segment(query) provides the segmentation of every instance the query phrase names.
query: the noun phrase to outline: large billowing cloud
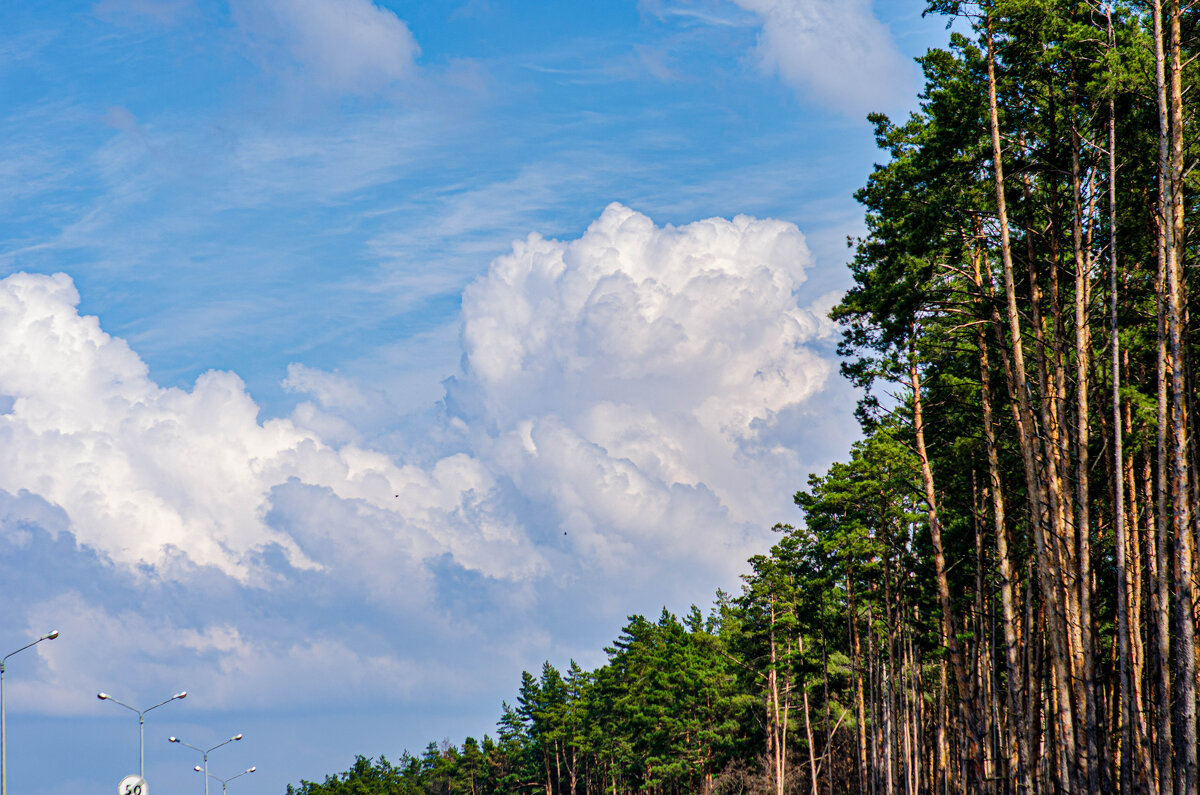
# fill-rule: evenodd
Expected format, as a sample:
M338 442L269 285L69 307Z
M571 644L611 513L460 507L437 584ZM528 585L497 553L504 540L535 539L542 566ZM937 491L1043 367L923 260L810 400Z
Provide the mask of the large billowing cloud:
M503 660L519 635L523 653L541 654L557 634L589 620L609 623L666 601L705 601L717 585L729 585L748 555L761 550L772 522L787 518L790 494L813 464L826 462L843 440L836 436L819 450L804 450L798 439L813 438L811 409L829 393L830 297L803 294L809 254L801 233L789 223L740 217L661 227L629 208L614 203L576 240L561 242L532 235L495 261L465 292L462 303L463 366L418 440L375 432L388 400L343 376L295 364L285 387L308 396L290 418L264 419L236 374L209 371L188 390L157 386L131 347L77 311L79 296L69 276L17 274L0 281L0 481L0 556L70 557L72 567L99 566L152 590L122 597L98 585L87 595L40 589L26 619L31 629L70 615L72 634L141 637L151 656L110 666L168 686L162 672L200 664L238 673L243 692L277 692L279 681L311 681L327 660L343 656L356 681L303 688L307 692L361 693L372 676L412 679L411 670L471 680L471 658L446 651L469 647ZM47 677L65 681L77 667L63 647ZM218 614L190 610L191 592L225 605ZM337 632L350 615L383 627ZM219 697L236 698L197 671ZM61 537L70 537L81 552L63 551ZM395 685L387 698L405 699L405 686ZM324 602L340 604L332 625ZM236 594L256 594L250 611Z
M812 346L831 333L821 298L814 307L800 305L800 289L811 258L801 233L791 224L742 216L661 229L645 216L615 203L577 240L566 244L533 235L493 263L487 275L468 288L462 301L466 373L447 390L452 406L475 432L473 445L526 494L547 507L597 562L625 566L649 552L729 571L744 561L748 533L772 522L789 485L779 477L797 474L793 454L774 441L781 416L823 388L831 366Z
M903 57L886 27L875 17L869 0L733 0L736 4L760 16L763 25L758 46L759 55L766 69L778 72L784 80L824 104L850 114L859 116L874 111L889 111L912 95L915 75L914 65Z

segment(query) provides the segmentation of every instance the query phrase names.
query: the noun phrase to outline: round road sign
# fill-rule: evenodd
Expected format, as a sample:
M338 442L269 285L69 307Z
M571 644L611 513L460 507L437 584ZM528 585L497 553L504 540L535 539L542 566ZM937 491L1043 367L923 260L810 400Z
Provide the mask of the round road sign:
M118 789L118 795L148 795L148 792L145 780L139 775L133 774L127 776L121 780Z

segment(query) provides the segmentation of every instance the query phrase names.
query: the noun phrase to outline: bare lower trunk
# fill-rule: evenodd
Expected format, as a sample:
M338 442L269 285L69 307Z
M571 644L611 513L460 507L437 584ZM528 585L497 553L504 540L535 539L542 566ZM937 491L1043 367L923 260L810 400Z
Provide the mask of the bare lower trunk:
M913 356L910 366L910 376L913 399L914 432L927 505L927 515L934 552L935 574L942 615L942 639L947 648L958 694L959 711L964 725L966 749L973 776L977 782L984 781L980 732L970 699L971 689L966 673L962 650L957 638L950 597L945 557L932 470L926 450L919 376Z
M1175 610L1178 638L1176 650L1175 704L1178 712L1176 731L1176 793L1196 793L1198 780L1195 636L1194 546L1189 485L1184 352L1183 346L1184 300L1182 278L1182 260L1184 251L1182 66L1180 0L1170 0L1170 49L1169 127L1170 157L1167 166L1170 214L1163 214L1172 229L1167 241L1166 273L1168 286L1167 329L1171 368L1171 414L1172 444L1170 469L1172 500L1172 525L1175 542L1176 592Z
M1088 789L1094 792L1100 789L1101 781L1093 633L1091 611L1091 591L1092 587L1090 533L1089 438L1088 392L1090 356L1090 334L1087 309L1090 292L1090 256L1084 247L1082 227L1083 215L1079 153L1080 144L1077 140L1072 149L1072 178L1073 212L1072 234L1076 268L1074 303L1076 382L1076 517L1075 521L1078 565L1078 574L1075 591L1077 595L1084 716L1084 741L1087 750L1086 775Z

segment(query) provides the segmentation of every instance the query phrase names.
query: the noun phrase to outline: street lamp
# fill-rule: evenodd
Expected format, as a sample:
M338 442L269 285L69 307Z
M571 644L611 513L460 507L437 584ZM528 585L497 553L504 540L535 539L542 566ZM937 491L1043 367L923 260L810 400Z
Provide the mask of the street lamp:
M101 692L97 694L98 699L111 701L138 714L139 718L139 756L140 762L139 775L144 781L144 718L146 713L178 699L184 699L187 695L187 691L181 691L167 699L142 711L120 701L107 693Z
M197 772L201 772L205 774L206 778L210 777L219 781L222 783L222 795L226 795L227 786L229 782L239 777L256 771L256 766L253 766L227 779L223 779L212 774L206 772L198 765L193 768Z
M53 630L34 641L14 651L0 659L0 795L7 795L6 775L7 769L6 736L5 707L3 683L4 681L5 665L8 658L43 641L56 639L59 635L58 630Z
M169 742L179 744L202 753L203 757L203 768L196 766L196 770L204 773L205 795L208 795L208 779L210 775L207 770L208 754L212 751L234 741L240 741L243 737L243 733L239 733L226 740L208 749L203 749L185 742L174 736L168 738Z

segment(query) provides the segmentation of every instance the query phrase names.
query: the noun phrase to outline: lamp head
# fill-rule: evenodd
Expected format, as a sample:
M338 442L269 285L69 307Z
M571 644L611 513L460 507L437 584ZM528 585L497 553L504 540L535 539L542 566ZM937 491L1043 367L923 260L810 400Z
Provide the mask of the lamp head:
M196 772L203 772L202 768L198 765L193 768Z
M174 743L178 743L181 741L176 737L171 735L168 739L169 742Z
M59 630L53 630L45 635L42 639L48 639L52 640L57 638L59 635Z
M186 698L187 694L186 689L172 696L172 699L181 699Z
M239 741L243 738L243 734L241 733L237 733L239 734L234 735L231 739L235 741Z
M256 772L256 766L253 766L247 770L248 773L252 773Z
M97 698L101 700L105 700L111 697L106 693L102 692L101 692L97 694Z

